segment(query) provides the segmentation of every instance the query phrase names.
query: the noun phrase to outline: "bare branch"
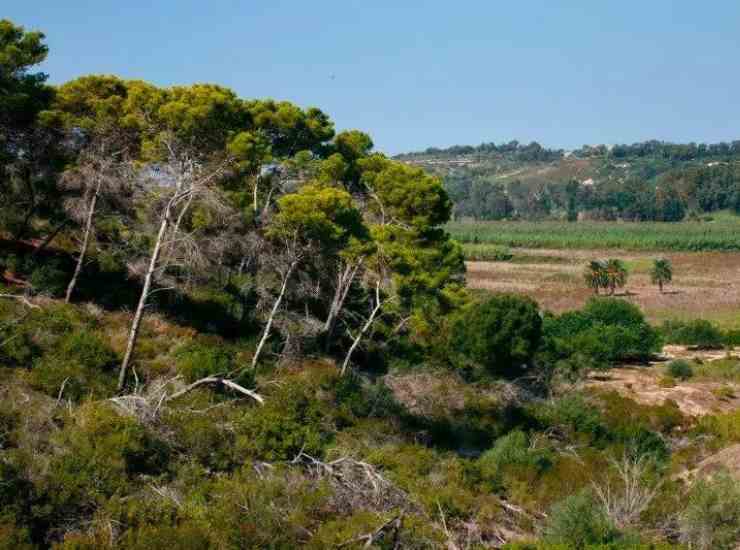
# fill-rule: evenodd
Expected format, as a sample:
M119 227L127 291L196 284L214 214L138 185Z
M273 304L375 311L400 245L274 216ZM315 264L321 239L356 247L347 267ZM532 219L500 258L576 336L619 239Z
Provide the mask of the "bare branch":
M261 405L264 405L264 398L255 392L251 391L228 379L220 377L205 377L189 385L183 389L174 393L165 399L165 402L169 402L182 396L194 389L200 386L208 384L221 384L253 399Z

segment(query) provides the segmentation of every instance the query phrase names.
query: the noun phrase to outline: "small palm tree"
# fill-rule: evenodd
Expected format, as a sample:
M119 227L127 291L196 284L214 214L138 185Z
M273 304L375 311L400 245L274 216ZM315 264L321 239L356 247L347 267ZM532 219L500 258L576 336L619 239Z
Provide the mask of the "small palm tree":
M606 286L607 283L606 278L606 263L601 260L592 260L586 267L584 274L584 279L588 287L594 290L595 294L599 295L599 289Z
M606 261L605 268L606 272L605 277L606 281L606 285L609 289L609 294L614 295L616 288L621 288L626 285L628 274L627 268L621 260L617 259L610 259Z
M654 260L653 267L651 271L651 279L653 284L657 284L661 293L663 293L664 284L672 282L672 274L673 270L671 261L665 258L658 258Z

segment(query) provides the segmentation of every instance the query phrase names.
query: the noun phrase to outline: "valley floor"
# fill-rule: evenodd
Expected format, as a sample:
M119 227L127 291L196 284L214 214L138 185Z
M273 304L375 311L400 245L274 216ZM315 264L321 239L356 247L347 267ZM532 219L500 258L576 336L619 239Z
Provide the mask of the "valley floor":
M658 323L668 319L687 320L701 318L713 321L726 328L740 329L740 254L731 252L671 253L640 252L598 249L592 250L530 249L514 248L512 260L495 262L467 261L467 280L469 288L496 291L524 293L536 299L544 308L557 312L581 307L593 293L583 283L583 270L588 260L608 257L623 259L630 271L627 287L620 294L641 308L651 322ZM659 256L666 257L673 263L674 281L662 293L651 283L649 272L653 259Z

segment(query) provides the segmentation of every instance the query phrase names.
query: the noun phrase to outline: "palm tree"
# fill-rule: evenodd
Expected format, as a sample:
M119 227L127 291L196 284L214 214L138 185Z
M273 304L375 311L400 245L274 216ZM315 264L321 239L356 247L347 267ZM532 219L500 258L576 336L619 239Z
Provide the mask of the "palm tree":
M615 289L624 287L627 281L628 273L627 268L621 260L617 259L610 259L606 261L605 268L606 274L605 272L606 285L609 289L609 294L614 296Z
M602 260L591 260L584 271L584 279L588 287L594 290L595 294L599 295L599 289L606 286L606 263Z
M672 280L672 265L671 261L665 258L658 258L654 260L653 267L651 271L651 279L653 284L657 284L661 293L663 293L663 287L665 283L670 283Z

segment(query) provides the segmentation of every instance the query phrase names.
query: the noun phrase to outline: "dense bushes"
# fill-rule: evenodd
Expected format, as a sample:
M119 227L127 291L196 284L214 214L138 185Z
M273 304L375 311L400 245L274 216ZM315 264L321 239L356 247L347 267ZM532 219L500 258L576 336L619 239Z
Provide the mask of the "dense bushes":
M659 335L646 321L638 308L632 304L621 299L609 298L592 298L582 310L567 312L558 316L550 315L545 317L543 330L544 334L543 360L557 365L562 372L576 374L592 368L604 368L621 361L643 360L659 350L661 342Z
M492 297L484 302L471 305L460 316L453 329L452 344L453 350L462 357L462 361L482 366L490 373L499 376L512 376L518 374L522 368L530 363L540 343L542 322L536 302L528 298L516 295L500 294Z
M696 319L689 321L666 321L661 328L661 332L666 342L670 344L677 344L695 346L705 349L715 349L720 348L727 343L729 344L729 333L727 336L717 327L707 320Z

